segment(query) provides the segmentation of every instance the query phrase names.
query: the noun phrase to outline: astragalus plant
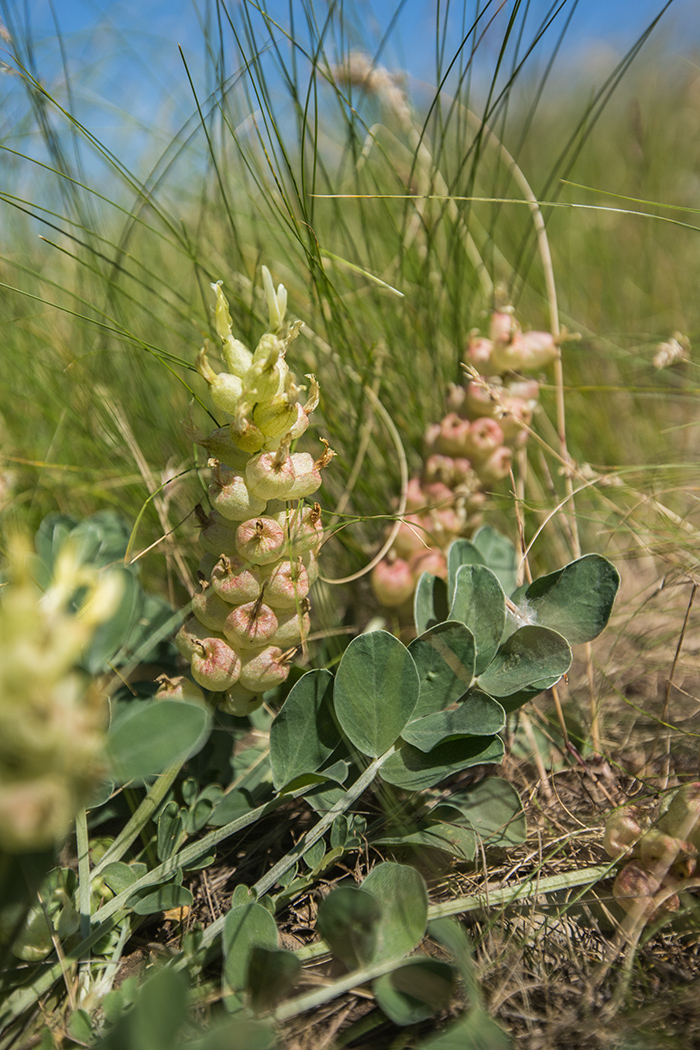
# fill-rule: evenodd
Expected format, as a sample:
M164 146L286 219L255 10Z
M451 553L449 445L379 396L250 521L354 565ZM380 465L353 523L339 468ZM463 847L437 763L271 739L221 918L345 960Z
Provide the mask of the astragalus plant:
M309 589L317 575L317 555L323 536L320 505L303 503L321 486L321 470L334 455L328 446L315 461L309 453L291 451L292 445L306 430L320 393L314 376L308 375L310 390L304 405L299 399L302 392L286 362L287 350L302 328L301 320L285 324L287 293L283 285L274 288L268 268L262 269L269 310L269 328L252 353L233 335L229 308L220 283L213 285L216 295L216 326L226 371L214 372L204 347L197 359L198 370L208 383L215 408L230 420L207 436L193 432L195 439L211 453L210 513L201 512L201 542L205 552L200 568L201 589L192 601L192 615L177 636L178 649L190 662L193 679L204 688L219 695L219 705L231 714L243 715L260 705L264 692L286 680L292 657L309 632Z

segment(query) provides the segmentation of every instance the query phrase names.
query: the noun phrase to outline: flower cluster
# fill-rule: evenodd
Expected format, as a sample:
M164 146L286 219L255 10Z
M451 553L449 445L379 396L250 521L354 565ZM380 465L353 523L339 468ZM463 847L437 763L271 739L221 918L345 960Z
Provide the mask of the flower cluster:
M448 412L441 422L430 426L425 436L425 459L422 473L409 481L405 514L388 555L374 569L372 581L375 594L384 606L399 608L411 599L420 575L425 572L444 578L447 572L445 553L451 542L458 537L470 536L479 524L487 490L510 473L513 451L525 443L540 389L537 379L523 378L521 373L538 369L553 361L560 351L551 333L522 331L510 308L492 313L488 339L473 332L465 353L466 379L462 385L452 385L448 393Z
M328 446L315 461L309 453L291 452L291 444L308 429L309 416L318 403L319 389L314 376L308 376L311 391L305 404L298 402L300 391L285 361L288 348L301 329L301 321L285 325L287 292L282 284L275 291L269 271L262 267L270 317L269 328L252 353L233 336L228 304L219 283L212 286L216 294L215 322L227 371L215 373L203 348L197 362L200 373L208 381L213 403L230 421L207 436L193 432L193 436L211 455L210 513L202 515L201 543L205 552L200 568L201 589L192 601L192 615L175 638L180 652L190 662L192 677L200 686L218 695L221 708L238 716L259 706L263 692L286 680L293 654L309 631L309 589L317 575L317 555L323 537L320 506L302 503L321 486L321 471L334 455Z
M118 576L97 572L81 563L79 552L68 542L57 557L51 582L43 594L30 573L33 554L25 540L17 538L10 544L5 572L6 582L0 592L0 850L11 853L28 852L47 848L62 842L78 809L83 806L105 770L102 754L107 713L104 697L75 668L83 648L89 643L97 626L108 619L116 609L122 589ZM77 594L81 599L76 611L75 601Z
M676 790L667 807L656 820L647 823L637 806L629 805L613 812L606 823L604 846L610 858L625 862L614 881L613 894L626 910L636 909L646 918L654 918L666 913L677 911L680 905L678 894L698 873L698 853L700 849L700 782L692 782Z

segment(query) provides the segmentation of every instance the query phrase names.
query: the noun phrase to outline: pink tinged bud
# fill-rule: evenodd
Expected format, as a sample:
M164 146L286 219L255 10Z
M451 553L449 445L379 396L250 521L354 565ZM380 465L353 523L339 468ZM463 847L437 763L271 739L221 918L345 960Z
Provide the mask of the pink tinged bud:
M260 572L257 567L249 564L238 557L232 558L223 555L211 571L211 583L214 590L225 603L238 605L254 601L260 596L261 590Z
M205 698L201 688L189 679L183 676L171 678L166 675L161 675L156 680L160 685L154 697L156 701L165 699L205 703Z
M450 413L442 419L437 445L440 453L449 456L469 456L468 448L469 421L460 417L455 413Z
M533 370L546 366L558 356L559 352L551 333L531 331L523 334L518 334L509 345L498 346L494 351L492 358L496 374L508 371L526 371Z
M265 501L273 499L285 499L295 480L295 473L294 464L286 446L282 445L279 450L272 452L263 452L251 458L248 463L245 474L246 483L255 496Z
M453 465L454 474L452 483L455 485L460 485L475 478L475 476L470 459L458 457L453 460Z
M192 600L192 611L197 619L205 628L218 633L223 633L226 619L231 610L230 605L226 602L207 584L205 588L194 596Z
M409 566L415 586L422 573L426 572L442 579L447 579L447 565L445 557L440 551L434 550L425 550L421 552L415 552L409 559Z
M267 404L257 404L253 411L253 420L255 425L264 434L266 442L271 440L280 439L292 429L297 418L296 404L290 402L285 395L280 395Z
M284 555L285 551L286 541L284 529L274 519L267 517L258 517L242 523L236 531L236 545L238 553L242 558L256 565L270 564Z
M241 686L239 682L225 693L219 703L220 709L226 713L239 717L243 717L251 713L262 705L262 696Z
M520 326L514 316L512 309L500 311L494 311L491 317L489 336L494 343L507 344L520 332Z
M466 398L466 391L463 385L449 384L446 399L446 405L449 411L463 415Z
M309 417L300 403L298 403L294 406L296 411L296 419L291 428L288 436L290 441L296 440L304 434L308 428L309 422Z
M270 640L272 644L277 646L284 650L297 645L308 635L310 628L309 603L305 598L302 602L302 608L284 613L280 613L278 628L276 632Z
M492 484L502 480L509 475L511 467L512 457L512 451L504 446L496 450L484 463L479 472L482 479L485 484Z
M457 510L450 508L439 510L433 510L431 513L431 534L438 542L440 546L446 546L450 541L461 533L464 525L464 518Z
M642 835L642 829L638 820L638 808L633 806L626 806L611 813L606 822L604 838L604 847L608 855L614 859L619 859L629 853L638 842Z
M478 464L494 453L503 443L503 432L498 422L490 418L481 418L470 423L465 443L465 450L470 459Z
M395 608L401 606L411 599L414 591L414 582L413 575L407 561L401 558L397 558L392 561L386 559L378 563L373 570L371 580L373 590L378 601L387 608Z
M322 482L320 470L309 453L294 453L291 458L294 466L295 480L286 498L290 500L302 499L311 495L317 491Z
M243 521L260 514L265 510L267 501L256 494L252 494L243 476L215 461L212 470L212 482L209 488L209 495L212 505L222 516L231 521Z
M393 547L401 557L407 558L413 551L424 550L427 542L426 519L422 515L412 514L405 517L401 523L395 538Z
M210 637L202 641L196 642L191 660L191 669L192 675L196 682L204 688L214 692L222 692L232 687L238 680L241 667L241 659L225 640L214 637Z
M486 417L494 418L497 412L497 408L495 402L487 390L473 382L467 385L465 393L464 412L471 419Z
M190 660L195 650L195 646L198 642L207 640L212 636L212 631L199 622L193 615L183 625L175 636L174 642L179 652L185 659ZM220 636L214 631L214 637Z
M482 374L493 374L491 370L491 360L493 345L491 340L481 337L476 336L471 338L467 347L465 354L465 362L475 368Z
M284 560L274 565L269 572L263 574L265 585L265 602L275 610L287 610L296 609L300 601L307 596L310 588L309 573L299 557L296 561Z
M212 511L210 515L205 519L205 523L200 534L200 541L205 550L218 558L222 553L231 556L235 556L237 552L236 541L237 533L235 527L217 511Z
M425 483L430 484L439 483L445 486L452 484L454 473L454 467L455 459L449 456L437 454L433 454L428 457L425 463L423 475Z
M278 628L278 619L272 609L260 600L235 607L229 612L224 629L227 640L237 648L242 650L257 649L268 644Z
M534 405L532 401L523 398L507 395L503 395L503 406L507 413L499 420L505 440L510 443L521 445L526 442L528 434L523 424L529 426L532 420Z
M677 790L667 810L657 822L657 828L675 837L690 841L696 848L700 848L700 782L693 782L685 785Z
M257 694L265 691L285 681L289 672L289 664L282 649L276 646L269 646L261 651L243 657L240 676L240 684L245 688Z

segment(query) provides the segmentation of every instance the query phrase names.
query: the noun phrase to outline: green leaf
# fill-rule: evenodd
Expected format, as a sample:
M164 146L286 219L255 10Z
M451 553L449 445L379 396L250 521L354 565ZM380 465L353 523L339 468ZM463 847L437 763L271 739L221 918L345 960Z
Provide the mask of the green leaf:
M506 595L511 595L517 585L518 555L512 543L506 537L490 526L484 526L475 533L472 539L473 544L482 555L484 564L493 571L500 583Z
M380 775L386 782L408 790L422 790L433 786L447 777L474 765L501 761L504 753L503 741L498 737L486 736L460 738L442 743L426 754L406 743L382 765Z
M301 961L290 951L277 948L267 948L260 946L253 946L248 969L248 985L251 1007L257 1013L271 1008L288 995L299 977L302 967Z
M491 569L477 565L464 565L457 571L454 598L449 619L463 622L473 635L476 652L474 673L478 675L488 667L495 655L503 637L506 621L505 595L497 578Z
M407 830L403 833L388 834L372 840L373 844L421 850L436 850L446 853L450 856L470 863L476 855L477 837L472 828L446 821L424 821L418 830ZM461 818L462 814L454 810L456 816Z
M188 1006L188 989L185 975L165 966L146 982L140 990L133 1008L120 1016L104 1038L96 1044L96 1050L123 1050L127 1047L131 1050L171 1050L176 1045L180 1045L179 1035L186 1021Z
M443 1030L423 1041L419 1045L418 1050L510 1050L512 1043L510 1038L482 1008L474 1008Z
M375 631L355 638L346 649L339 666L335 681L334 702L337 718L348 739L364 755L378 757L386 752L401 734L417 703L420 686L416 667L406 647L397 639L385 631Z
M380 906L380 916L377 923L377 939L371 961L377 962L407 955L419 945L425 935L428 911L428 897L426 885L422 876L415 868L390 862L377 864L361 885L362 890L372 895Z
M570 644L587 642L597 637L607 624L619 586L620 578L616 568L605 558L596 554L586 555L557 571L534 581L526 590L525 597L529 611L535 614L537 624L552 628L564 636Z
M207 822L210 827L221 827L246 814L256 806L249 793L243 789L234 789L224 795L221 801L216 805Z
M447 596L450 607L454 599L457 573L460 567L464 565L484 565L484 559L480 552L471 541L461 538L452 542L449 547L447 553L448 580L447 587Z
M89 1046L93 1040L93 1032L89 1015L84 1009L77 1009L72 1013L68 1026L68 1033L73 1041Z
M333 677L327 669L316 669L308 672L295 684L270 728L270 759L272 770L273 785L277 791L300 775L316 772L331 754L339 742L338 731L333 718L331 704Z
M466 693L473 680L475 656L474 638L469 630L461 623L447 621L433 627L412 641L407 649L415 661L420 683L419 699L412 714L413 718L441 710L454 703Z
M555 631L542 627L529 625L519 629L505 641L488 668L478 679L478 686L493 697L506 697L519 690L536 686L541 690L566 673L571 665L572 654L566 639Z
M263 905L255 902L232 907L225 917L222 938L224 961L222 978L224 994L241 993L246 989L248 981L248 970L254 947L259 947L273 950L278 948L278 934L274 918Z
M325 855L326 845L324 839L320 838L307 850L304 852L303 857L304 864L312 871L319 865Z
M119 894L124 890L129 888L137 879L137 874L130 865L123 862L110 862L103 870L101 876L105 883L115 894Z
M135 913L139 915L146 915L160 913L169 909L191 906L193 899L191 891L186 888L174 883L168 883L140 898L133 904L129 903Z
M487 694L476 689L469 692L462 703L455 709L447 711L440 711L411 722L402 733L403 740L426 753L448 738L463 736L484 736L498 734L505 726L505 713L501 705Z
M417 634L421 634L437 624L445 621L448 617L447 587L444 581L427 573L423 573L419 579L416 589L414 600L414 615Z
M372 894L358 888L341 886L335 889L324 898L319 908L316 926L319 933L336 957L343 961L350 970L369 964L375 954L378 932L378 924L382 911L380 903Z
M457 807L464 815L486 845L491 846L511 846L520 844L526 840L526 820L521 800L517 791L509 782L497 777L488 777L477 785L451 792L449 801L451 806Z
M274 1050L278 1045L274 1030L267 1024L243 1017L230 1019L222 1024L219 1020L214 1023L203 1038L185 1044L187 1050Z
M109 620L99 625L89 645L83 654L81 663L90 674L96 675L108 670L111 663L126 643L143 610L144 597L140 584L133 572L122 566L115 566L109 571L121 577L122 593L118 607Z
M374 981L372 987L378 1005L394 1024L404 1026L417 1023L440 1012L448 1007L454 993L456 984L454 968L445 962L425 957L415 957L408 960L401 966L389 973L383 975Z
M130 704L118 705L118 717L114 718L107 737L106 751L113 777L121 782L137 780L161 772L166 766L195 754L203 745L209 733L210 715L203 705L180 701L161 700L157 701L135 701Z

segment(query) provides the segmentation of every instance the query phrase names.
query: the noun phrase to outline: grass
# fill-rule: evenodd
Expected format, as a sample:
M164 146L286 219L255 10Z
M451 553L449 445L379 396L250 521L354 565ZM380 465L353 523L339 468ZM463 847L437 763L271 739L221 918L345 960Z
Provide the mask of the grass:
M295 346L297 373L317 373L323 393L317 430L339 454L323 488L324 507L343 505L346 525L324 548L324 574L331 579L356 575L377 551L401 488L400 460L386 416L397 429L410 471L419 467L424 429L443 414L446 385L458 380L462 349L472 327L484 328L495 293L512 300L527 328L562 324L582 338L565 346L562 376L548 374L520 482L519 512L535 570L553 570L577 553L572 521L582 550L601 550L621 567L624 584L614 623L587 666L582 653L564 696L569 732L588 765L578 765L565 750L547 700L538 700L516 732L503 772L528 800L528 843L484 862L487 870L431 872L431 901L466 896L484 886L600 864L603 813L638 791L647 799L698 773L694 714L698 687L693 596L697 570L698 369L693 357L659 371L652 365L657 345L678 331L697 341L700 209L698 205L697 60L669 63L652 42L633 66L625 59L590 92L545 64L558 48L560 21L544 33L539 60L526 55L540 34L517 2L492 63L482 58L467 12L462 42L436 18L437 91L389 77L379 60L347 74L351 51L378 47L348 11L305 2L295 6L295 29L273 4L221 8L204 28L208 57L203 76L183 52L181 82L188 87L191 117L161 151L157 130L128 167L72 116L71 79L49 92L13 5L2 7L17 62L2 91L14 115L2 134L8 177L2 196L6 235L0 274L4 343L0 357L1 529L35 528L49 511L81 517L111 507L139 526L132 540L138 553L170 535L141 559L144 584L178 606L188 601L195 569L193 507L205 494L204 462L179 425L188 412L206 429L209 404L193 363L204 338L215 339L208 283L222 278L239 338L253 343L266 317L258 266L268 264L308 329ZM699 1018L682 982L696 980L696 907L690 895L674 925L619 951L616 963L604 970L614 940L603 886L597 899L552 916L545 905L485 910L467 920L476 948L476 969L488 1007L521 1046L618 1046L685 1045ZM335 666L351 634L376 614L365 578L341 587L316 586L314 665ZM368 1010L366 998L348 993L340 1014L313 1014L333 1045L399 1046L427 1035L430 1021L406 1042ZM192 921L210 922L226 907L225 879L254 878L275 832L258 847L222 855L200 878ZM286 912L284 932L306 944L317 903L310 890ZM489 498L489 521L516 539L514 497L505 484ZM157 955L175 950L184 932L173 918L153 932ZM590 757L591 688L604 760ZM289 1046L313 1044L299 1019L289 1030ZM284 825L290 839L306 825L301 808ZM141 934L127 951L145 960L150 942ZM546 239L537 236L536 216L546 221ZM32 1045L30 1028L14 1045Z

